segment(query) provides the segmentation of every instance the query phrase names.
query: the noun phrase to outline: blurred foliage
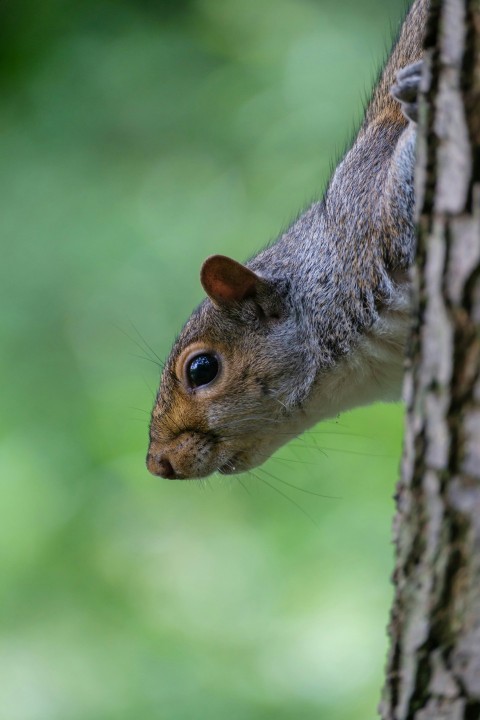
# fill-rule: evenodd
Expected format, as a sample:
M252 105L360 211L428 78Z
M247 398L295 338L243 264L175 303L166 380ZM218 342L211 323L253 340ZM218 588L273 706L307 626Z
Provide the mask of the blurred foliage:
M389 598L391 499L401 443L401 407L385 406L356 411L317 428L283 450L255 475L196 483L170 483L151 478L144 468L149 413L159 369L137 355L166 354L176 331L202 296L197 274L202 258L216 251L244 259L277 234L310 199L320 195L332 164L347 143L404 4L399 0L324 0L202 0L158 2L151 0L4 0L0 5L0 177L2 258L0 265L0 366L2 382L0 413L0 561L1 565L0 720L199 720L366 719L374 716L382 677Z

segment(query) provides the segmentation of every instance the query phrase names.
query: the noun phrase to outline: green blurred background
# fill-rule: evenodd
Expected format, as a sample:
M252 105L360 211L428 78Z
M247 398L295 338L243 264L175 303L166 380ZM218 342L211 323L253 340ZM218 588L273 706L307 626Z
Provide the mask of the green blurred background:
M218 251L243 260L277 234L310 199L320 195L332 166L361 116L361 108L405 5L401 0L9 0L0 4L0 334L1 399L0 408L0 545L1 561L0 720L291 720L367 720L375 716L384 667L392 559L390 528L401 439L402 407L382 406L359 410L322 425L281 451L257 475L190 483L161 481L145 470L148 416L158 379L158 367L138 356L151 354L146 342L162 357L191 309L203 297L197 274L203 257Z

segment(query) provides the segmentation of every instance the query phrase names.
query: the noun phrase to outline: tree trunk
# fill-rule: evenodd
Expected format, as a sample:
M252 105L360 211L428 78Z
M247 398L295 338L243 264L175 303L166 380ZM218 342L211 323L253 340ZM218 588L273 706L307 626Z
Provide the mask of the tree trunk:
M394 531L396 545L395 596L390 625L391 646L380 716L385 720L480 720L480 0L433 0L425 42L427 69L425 100L421 103L417 166L418 259L414 273L414 316L405 386L407 405L406 436Z

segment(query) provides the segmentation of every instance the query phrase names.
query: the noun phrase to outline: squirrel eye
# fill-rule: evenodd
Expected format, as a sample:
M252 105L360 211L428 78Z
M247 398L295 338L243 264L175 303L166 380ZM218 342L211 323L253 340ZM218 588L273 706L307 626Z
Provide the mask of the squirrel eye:
M186 368L186 375L189 383L192 388L195 388L206 385L213 381L217 375L219 370L219 363L216 357L211 354L200 354L191 359Z

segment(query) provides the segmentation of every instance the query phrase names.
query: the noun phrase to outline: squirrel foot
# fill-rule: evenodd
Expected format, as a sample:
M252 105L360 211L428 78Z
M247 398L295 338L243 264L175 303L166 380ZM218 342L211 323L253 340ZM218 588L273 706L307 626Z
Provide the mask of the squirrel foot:
M396 73L396 82L391 88L391 95L400 103L403 113L407 119L415 123L418 121L418 95L424 62L420 60L403 68Z

